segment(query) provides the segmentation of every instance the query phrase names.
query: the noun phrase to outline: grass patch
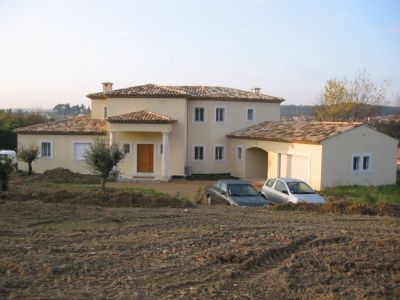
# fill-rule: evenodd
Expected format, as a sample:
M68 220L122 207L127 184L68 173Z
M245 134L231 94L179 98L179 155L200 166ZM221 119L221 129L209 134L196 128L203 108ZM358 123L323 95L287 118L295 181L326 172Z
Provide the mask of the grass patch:
M320 192L321 195L325 197L328 202L333 202L344 201L352 203L365 204L391 204L400 205L400 184L395 185L375 186L365 187L367 186L342 186L330 188L327 188Z

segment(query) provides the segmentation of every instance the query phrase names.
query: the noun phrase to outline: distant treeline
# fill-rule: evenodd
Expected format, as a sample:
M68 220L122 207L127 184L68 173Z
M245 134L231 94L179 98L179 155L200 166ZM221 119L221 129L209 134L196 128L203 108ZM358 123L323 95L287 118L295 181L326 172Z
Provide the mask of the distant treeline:
M54 112L56 112L61 115L66 116L75 116L83 114L89 114L91 111L89 106L87 107L84 105L74 105L72 106L68 103L64 103L66 104L57 104L53 109Z
M281 105L281 118L284 119L290 120L294 117L305 117L316 116L316 110L321 106L315 105L314 106L308 105ZM365 104L365 109L371 112L371 117L381 116L396 115L400 115L400 107L389 106L377 105L371 105Z

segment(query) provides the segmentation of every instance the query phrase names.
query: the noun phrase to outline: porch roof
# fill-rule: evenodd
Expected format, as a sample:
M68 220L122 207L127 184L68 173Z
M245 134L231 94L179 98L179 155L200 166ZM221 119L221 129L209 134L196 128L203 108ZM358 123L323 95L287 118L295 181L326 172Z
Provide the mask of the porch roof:
M326 139L337 135L354 128L363 125L363 123L337 122L307 122L285 121L278 121L274 122L269 121L261 123L228 134L227 137L233 138L246 139L271 141L295 143L308 144L319 144Z
M106 135L107 131L106 124L106 120L92 119L88 116L81 116L74 118L44 123L18 128L14 130L15 133L20 134L43 134L66 135Z
M170 117L153 112L144 110L140 110L142 111L138 111L120 115L109 117L106 119L111 123L120 123L141 124L172 124L178 122L175 120L170 118Z

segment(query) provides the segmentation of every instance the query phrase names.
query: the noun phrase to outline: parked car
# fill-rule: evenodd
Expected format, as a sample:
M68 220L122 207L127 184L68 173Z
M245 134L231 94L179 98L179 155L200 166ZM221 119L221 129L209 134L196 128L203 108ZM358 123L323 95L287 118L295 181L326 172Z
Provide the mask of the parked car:
M12 150L0 150L0 160L6 159L7 158L12 160L12 162L14 165L17 164L17 159L16 152Z
M215 183L206 189L206 195L208 204L225 204L235 206L267 206L271 204L261 196L254 188L251 184L245 181L241 180L220 180Z
M325 203L325 199L321 196L306 183L303 181L297 179L287 178L269 178L264 184L261 191L262 196L271 201L277 204L298 203Z

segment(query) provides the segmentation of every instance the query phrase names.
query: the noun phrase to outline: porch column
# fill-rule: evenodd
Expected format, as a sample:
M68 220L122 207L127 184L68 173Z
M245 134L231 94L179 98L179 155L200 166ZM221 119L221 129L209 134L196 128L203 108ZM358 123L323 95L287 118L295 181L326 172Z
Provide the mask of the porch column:
M168 175L168 158L169 140L169 133L167 132L163 132L162 135L163 135L162 144L162 179L163 181L167 181L169 180Z
M277 169L276 173L276 177L280 177L281 175L281 153L277 153L276 160L276 165Z
M110 139L109 143L110 141L110 146L114 145L116 142L116 132L114 131L110 131Z

